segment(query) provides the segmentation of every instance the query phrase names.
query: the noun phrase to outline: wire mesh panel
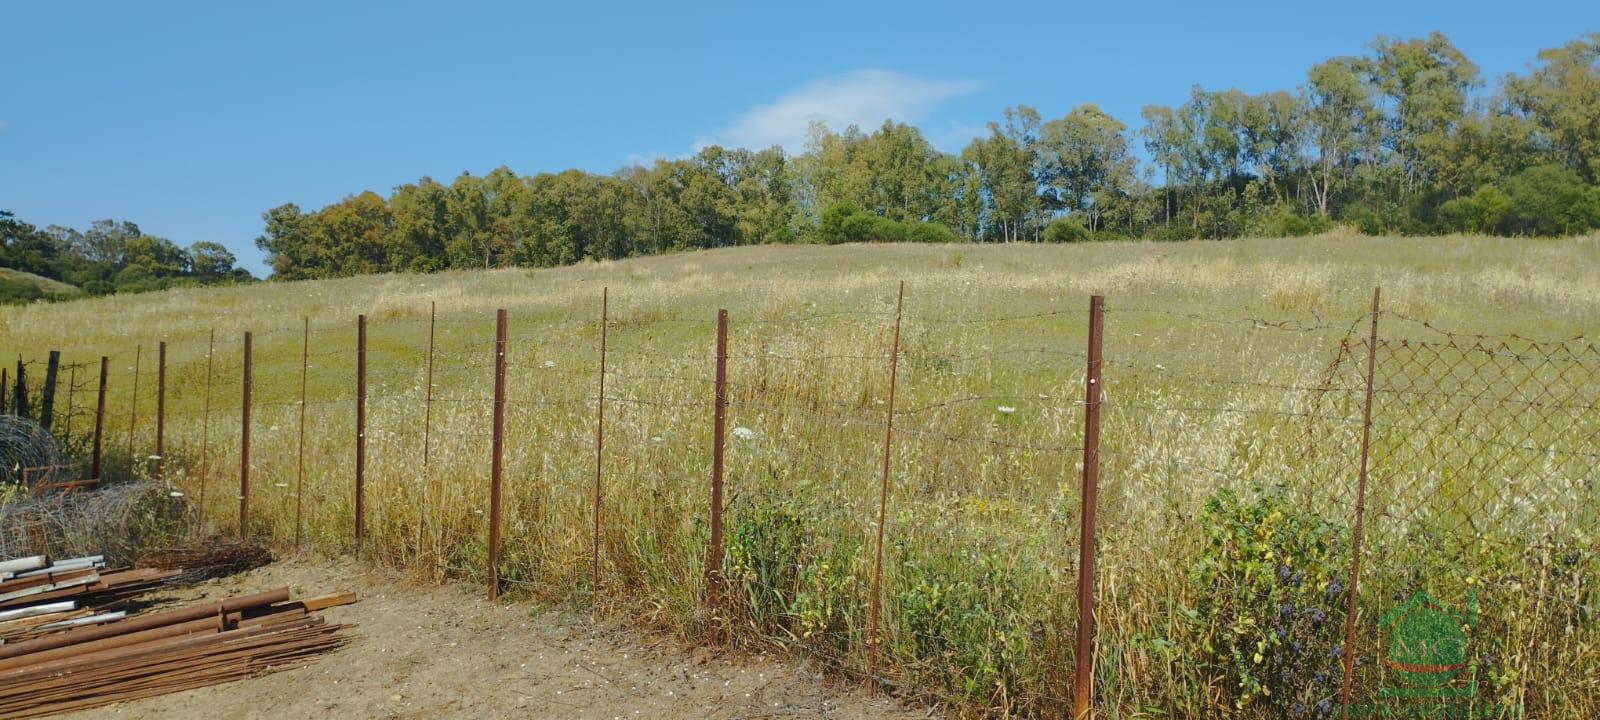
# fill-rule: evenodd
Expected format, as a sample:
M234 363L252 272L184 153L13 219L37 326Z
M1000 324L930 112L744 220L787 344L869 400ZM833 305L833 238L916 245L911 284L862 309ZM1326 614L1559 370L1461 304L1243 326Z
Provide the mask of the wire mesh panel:
M1595 533L1600 521L1600 348L1586 338L1547 342L1518 337L1456 334L1399 315L1385 315L1372 369L1374 391L1366 540L1369 571L1362 574L1355 654L1357 693L1369 703L1458 706L1480 717L1559 717L1597 692L1592 672L1586 685L1569 680L1600 664L1600 625L1596 621L1596 582L1600 575Z

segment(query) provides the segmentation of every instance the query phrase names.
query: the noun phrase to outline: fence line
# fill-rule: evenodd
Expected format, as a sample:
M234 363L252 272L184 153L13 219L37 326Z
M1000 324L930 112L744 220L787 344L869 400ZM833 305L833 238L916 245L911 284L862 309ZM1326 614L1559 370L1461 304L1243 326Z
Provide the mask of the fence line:
M392 333L421 326L421 317L371 323L378 341L369 347L369 318L358 314L354 346L312 351L313 318L302 318L297 393L260 381L249 330L238 365L215 363L215 331L207 333L203 382L195 383L196 351L177 364L179 399L201 387L199 453L168 479L167 421L194 417L193 409L168 411L168 339L158 339L153 469L156 481L198 484L198 512L212 516L206 490L212 462L211 412L240 410L238 519L240 536L277 535L275 516L251 515L252 412L264 412L273 434L278 412L293 408L296 434L291 538L300 549L308 513L348 512L354 548L395 520L385 504L409 491L386 476L368 482L369 404L378 409L380 434L394 432L385 415L421 405L421 498L415 518L414 552L429 543L441 569L463 571L452 529L477 523L427 515L449 494L432 445L436 436L491 442L485 576L489 597L530 582L503 568L502 513L546 492L513 484L508 502L503 487L509 464L553 461L507 442L505 408L566 408L544 416L529 445L582 444L580 426L562 424L593 412L592 490L588 494L587 573L594 608L607 587L629 587L610 535L629 517L607 504L612 486L605 449L610 432L643 437L629 413L710 410L710 501L698 598L705 635L713 646L727 642L757 602L736 592L781 599L794 594L793 586L728 570L753 562L738 524L749 511L736 476L730 509L724 510L730 412L772 416L774 436L796 416L828 433L882 426L881 446L864 438L849 447L882 452L874 520L863 525L872 541L865 625L824 628L802 635L784 619L754 622L755 634L825 659L877 688L908 688L879 667L884 644L905 641L884 629L885 556L896 463L915 456L936 477L951 445L975 449L1003 462L1081 477L1077 493L1078 544L1076 550L1074 613L1056 619L1071 628L1071 692L1034 687L1029 701L1084 717L1129 688L1097 689L1097 662L1132 663L1102 656L1096 628L1097 601L1115 611L1118 597L1099 598L1100 523L1121 524L1137 499L1119 485L1141 466L1201 474L1218 487L1297 483L1290 468L1270 468L1248 450L1198 442L1175 455L1173 442L1205 424L1293 423L1304 431L1315 477L1298 490L1322 507L1349 511L1348 564L1328 605L1339 604L1337 691L1324 680L1295 691L1350 708L1386 680L1381 666L1358 667L1357 652L1370 649L1378 631L1373 604L1417 583L1404 578L1465 543L1481 542L1519 553L1577 548L1573 573L1585 573L1593 551L1559 535L1507 538L1500 531L1565 501L1576 522L1600 518L1591 489L1600 454L1589 451L1600 434L1600 355L1582 336L1556 342L1440 330L1433 323L1384 310L1375 289L1371 312L1350 323L1209 316L1151 308L1111 309L1096 295L1088 312L1062 309L968 318L923 316L908 308L903 283L893 312L846 310L739 320L738 327L816 330L823 339L850 321L867 328L894 318L892 340L882 353L841 336L848 349L807 352L768 341L730 346L728 313L720 309L714 318L616 317L605 287L597 319L533 320L527 337L510 338L506 310L496 311L493 341L461 336L486 317L440 318L430 302L425 345ZM1103 347L1107 323L1127 314L1209 327L1206 332L1285 333L1324 346L1334 359L1317 383L1219 369L1204 373L1168 369L1158 352L1124 353ZM331 422L354 404L355 446L350 505L324 492L306 504L308 421ZM1076 322L1087 324L1087 352L1043 340L967 353L923 344L940 328L970 333L1010 324ZM90 477L99 480L109 378L128 384L127 474L136 475L143 342L134 344L131 372L110 373L111 355L101 356ZM1006 393L1003 373L1041 358L1084 360L1084 400L1071 399L1061 390ZM1464 469L1514 483L1503 488L1420 489ZM704 357L659 348L684 334L716 341L709 375L700 375ZM18 361L5 411L28 413L32 361ZM240 405L214 408L211 394L217 373L239 379ZM1581 582L1569 589L1537 588L1537 597L1593 610ZM541 359L550 348L595 355L592 370L569 369ZM1023 399L1056 425L1015 429L1008 423ZM1379 331L1384 317L1430 331L1433 339L1385 338ZM79 364L68 364L65 435L71 431ZM1540 472L1553 472L1550 500L1519 484ZM816 394L824 372L843 373L853 384ZM513 396L505 374L513 362L532 382ZM1481 579L1485 588L1521 584L1514 572ZM594 394L553 392L581 379L595 381ZM1178 397L1160 391L1178 380L1202 389ZM337 390L308 398L308 386L328 378ZM1424 542L1417 556L1394 554L1401 541ZM486 374L493 378L493 395L470 390ZM921 402L896 403L906 389L924 392ZM886 389L867 380L888 363ZM435 336L442 323L458 328L447 343ZM1100 447L1103 412L1113 445ZM904 348L901 325L921 332ZM457 396L436 391L453 382L467 391ZM730 359L751 373L730 379ZM969 379L957 367L987 363ZM472 424L489 407L488 431ZM632 469L649 458L615 457ZM369 374L369 354L384 366ZM894 442L897 434L930 442ZM917 530L898 523L894 535Z

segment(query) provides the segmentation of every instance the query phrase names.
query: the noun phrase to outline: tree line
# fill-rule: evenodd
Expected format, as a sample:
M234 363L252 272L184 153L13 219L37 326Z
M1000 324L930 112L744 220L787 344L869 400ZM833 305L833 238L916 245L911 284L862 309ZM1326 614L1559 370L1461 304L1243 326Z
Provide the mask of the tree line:
M12 212L0 210L0 267L16 269L76 287L70 292L52 292L26 280L0 277L0 302L24 302L40 299L65 299L85 294L96 295L164 289L170 287L246 282L254 280L249 272L236 266L236 257L222 244L201 241L184 248L165 238L148 235L132 222L105 220L95 221L87 231L52 225L41 229L16 218Z
M313 278L377 272L550 265L689 249L768 243L874 241L1068 241L1109 238L1184 239L1306 235L1344 224L1369 234L1465 232L1510 235L1566 235L1600 228L1600 33L1588 33L1561 47L1541 51L1529 72L1501 77L1490 90L1474 64L1441 33L1419 38L1377 38L1366 55L1334 58L1312 66L1299 88L1258 94L1196 87L1181 105L1144 107L1138 130L1088 103L1052 120L1025 106L1010 108L958 154L940 152L913 126L890 121L869 132L851 125L839 132L815 124L804 153L707 147L690 156L598 175L574 170L521 177L503 166L482 177L463 174L447 185L428 178L396 188L387 198L366 191L310 213L288 203L265 212L266 231L258 240L278 278Z

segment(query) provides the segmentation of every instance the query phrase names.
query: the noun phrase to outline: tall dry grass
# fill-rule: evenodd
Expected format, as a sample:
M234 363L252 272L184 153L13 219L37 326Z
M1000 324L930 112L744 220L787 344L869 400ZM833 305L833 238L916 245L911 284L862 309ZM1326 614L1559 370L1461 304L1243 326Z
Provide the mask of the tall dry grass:
M1305 240L1072 246L900 246L748 248L546 270L395 276L178 292L2 310L5 352L113 355L112 467L129 468L126 446L132 344L170 340L168 476L211 523L227 526L237 515L240 331L256 332L252 530L288 545L298 504L308 549L338 553L352 548L355 314L370 316L366 557L433 577L480 577L485 559L493 309L511 310L504 573L524 592L601 608L693 636L714 621L728 623L739 642L779 645L853 673L862 670L896 280L908 281L883 599L884 679L902 693L939 699L961 714L1060 717L1071 690L1087 295L1108 295L1096 699L1105 717L1276 716L1269 701L1237 706L1236 672L1204 649L1211 631L1193 620L1209 594L1190 574L1208 551L1205 505L1221 491L1286 493L1295 512L1350 527L1359 436L1359 364L1328 371L1381 283L1391 309L1460 328L1551 337L1593 332L1600 313L1600 240L1382 239L1331 236ZM1485 598L1483 687L1538 717L1592 717L1600 702L1592 671L1600 657L1592 594L1594 553L1583 549L1580 564L1539 560L1540 545L1483 530L1495 543L1441 543L1402 557L1399 543L1384 543L1362 611L1376 614L1419 573L1452 600L1467 576L1498 581ZM709 465L713 311L731 310L728 535L729 609L714 620L701 607ZM601 576L589 576L600 287L612 289ZM300 316L313 318L303 487L299 485ZM438 305L437 367L426 465L422 446L429 302ZM1581 542L1597 501L1592 494L1531 499L1536 509L1579 502L1591 515L1570 515L1568 543ZM152 448L151 378L144 376L133 456ZM1376 664L1381 633L1366 615L1356 650ZM1542 487L1541 469L1520 467L1505 487ZM218 333L206 416L206 330ZM1372 697L1383 680L1362 667L1360 695ZM1426 508L1434 496L1421 489L1395 500ZM1400 538L1395 523L1381 522L1374 537Z

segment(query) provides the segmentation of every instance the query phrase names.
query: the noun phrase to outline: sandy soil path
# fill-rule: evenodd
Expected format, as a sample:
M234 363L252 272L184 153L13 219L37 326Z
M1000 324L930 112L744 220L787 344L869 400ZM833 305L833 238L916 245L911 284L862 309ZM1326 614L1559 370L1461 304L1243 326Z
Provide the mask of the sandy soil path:
M911 709L826 680L802 662L774 656L723 656L704 649L687 648L677 641L609 625L559 610L540 610L525 604L495 606L483 600L477 588L462 585L420 586L390 572L365 568L353 562L277 564L183 591L185 599L217 598L289 585L298 597L348 589L359 593L360 603L324 611L330 621L357 625L355 643L304 667L248 680L65 716L75 718L557 718L615 720L620 718L695 719L817 718L878 720L934 717L925 709Z

